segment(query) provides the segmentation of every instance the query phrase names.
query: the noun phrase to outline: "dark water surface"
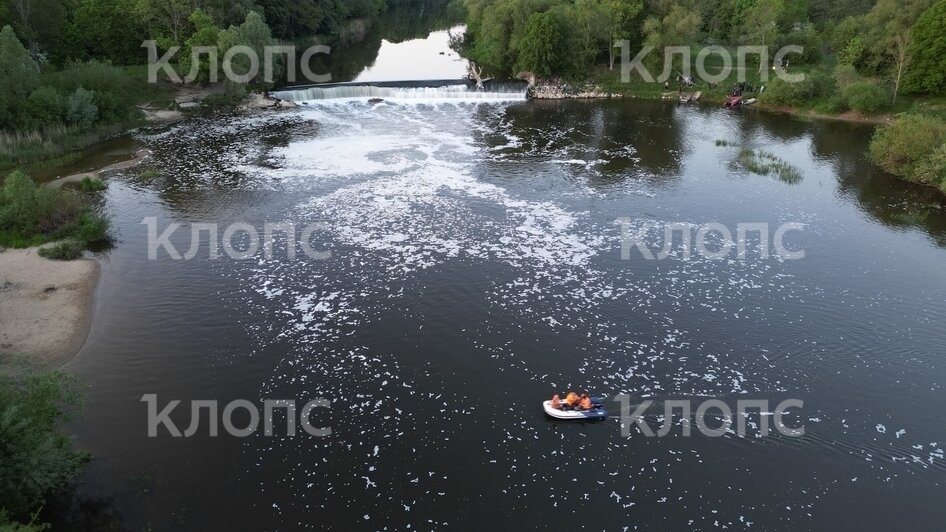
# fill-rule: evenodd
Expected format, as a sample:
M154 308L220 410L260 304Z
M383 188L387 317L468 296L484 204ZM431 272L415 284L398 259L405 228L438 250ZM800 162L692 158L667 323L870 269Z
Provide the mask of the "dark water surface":
M85 415L73 425L80 446L97 456L81 489L88 497L110 497L129 527L166 530L327 528L336 530L513 528L837 530L938 530L945 519L945 402L946 218L938 197L882 176L863 159L871 128L831 123L804 123L780 116L638 101L536 102L393 101L381 105L339 99L278 113L196 120L138 136L156 155L144 166L111 176L107 195L120 240L106 258L89 341L69 368L89 387ZM804 438L680 435L646 439L636 428L624 439L618 417L597 424L559 424L544 417L539 401L568 387L666 400L803 399ZM317 420L334 428L332 437L207 437L207 422L193 438L147 437L145 394L158 394L159 402L203 400L334 399L335 406ZM315 240L333 255L328 261L286 257L208 260L207 246L191 261L148 260L146 216L168 223L326 224ZM666 224L749 223L806 223L785 240L807 254L803 260L682 258L621 260L620 217L637 227L652 224L650 248L658 252ZM794 164L804 177L797 185L745 172L735 161L740 148L716 146L717 138L772 152ZM173 418L182 430L190 424L189 408L182 406ZM188 229L172 237L182 252L190 246Z

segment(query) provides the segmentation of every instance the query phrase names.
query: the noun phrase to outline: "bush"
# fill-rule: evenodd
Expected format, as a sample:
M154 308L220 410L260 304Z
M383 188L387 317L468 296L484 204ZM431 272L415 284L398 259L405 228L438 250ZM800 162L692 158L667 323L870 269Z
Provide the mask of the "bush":
M916 173L916 181L937 185L943 192L946 192L946 144L943 144L931 154L920 162L917 166Z
M28 522L41 505L48 494L69 482L81 469L88 459L87 455L73 449L70 438L56 429L59 423L70 418L80 400L73 381L60 372L39 373L32 371L22 371L11 375L0 371L0 467L0 508L4 509L0 522L10 519ZM3 525L17 531L16 525Z
M87 176L81 180L78 186L81 191L91 193L99 192L107 189L107 185L98 179L93 179Z
M835 82L842 91L850 85L860 80L860 76L853 65L841 63L837 65L833 71L832 75Z
M833 80L823 73L818 71L814 71L805 76L804 80L797 82L786 81L779 77L773 80L771 84L767 86L761 97L765 102L780 105L786 105L796 107L801 107L820 97L833 93L836 89Z
M842 93L848 105L854 110L867 115L875 114L889 108L890 102L890 97L885 89L873 83L866 81L858 81L847 86Z
M80 87L68 98L66 118L70 124L82 127L87 127L93 124L98 117L98 108L95 104L95 97L93 92Z
M53 260L62 260L66 261L73 260L80 258L85 248L84 243L76 240L68 239L45 247L41 247L38 251L39 255L45 258Z
M26 105L26 119L31 129L41 129L62 122L66 113L66 100L52 87L44 86L33 91L27 100Z
M821 102L815 106L815 111L819 113L832 115L844 113L850 109L845 99L840 95L834 95L829 98Z
M793 66L796 63L812 65L817 64L822 58L822 47L823 43L821 37L818 32L812 24L804 24L800 28L782 35L779 39L778 44L778 48L783 48L787 46L793 45L802 47L802 53L790 55Z
M86 243L107 240L109 223L107 219L93 210L80 195L70 191L39 186L26 175L20 172L14 172L7 177L0 191L0 245L15 247L28 247L63 238L71 238Z
M870 145L870 155L875 164L892 174L908 181L938 185L943 183L930 179L935 179L937 162L943 160L942 147L946 142L946 122L922 115L913 114L900 117L895 122L876 131Z

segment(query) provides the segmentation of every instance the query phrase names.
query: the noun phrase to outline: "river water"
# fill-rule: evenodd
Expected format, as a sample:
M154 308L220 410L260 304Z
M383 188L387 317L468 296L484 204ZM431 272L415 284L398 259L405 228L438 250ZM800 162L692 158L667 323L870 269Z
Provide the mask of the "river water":
M454 90L394 95L376 106L359 97L310 100L296 110L194 120L135 135L155 155L146 165L111 175L106 199L120 239L105 257L89 340L69 367L88 388L85 413L73 426L79 445L97 456L81 486L85 498L105 498L130 528L271 530L311 528L340 530L514 528L845 530L934 529L946 519L944 393L946 338L946 221L940 197L883 176L864 160L872 128L697 106L635 101L527 102L513 90L477 99ZM804 400L789 422L806 427L806 436L684 436L678 426L665 437L622 436L620 418L585 425L552 422L539 402L569 387L656 401L653 429L667 400ZM185 402L171 417L182 430L189 426L191 401L332 399L334 406L313 416L332 436L209 437L206 424L191 438L148 437L146 394ZM170 238L184 253L194 223L320 226L313 240L331 259L290 258L278 237L273 257L211 259L206 241L193 260L149 259L146 217L185 225ZM636 249L624 260L619 219L645 232L645 247L659 252L667 226L752 223L805 225L784 237L788 248L806 253L799 261L753 253L716 260L697 254L649 260ZM768 150L796 166L803 179L791 183L747 172L737 163L738 147L716 145L721 138L742 147Z

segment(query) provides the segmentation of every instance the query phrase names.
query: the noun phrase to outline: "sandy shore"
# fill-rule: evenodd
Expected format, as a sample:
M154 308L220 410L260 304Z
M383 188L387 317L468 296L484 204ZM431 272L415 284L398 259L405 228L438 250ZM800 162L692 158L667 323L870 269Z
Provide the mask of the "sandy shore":
M51 367L61 367L76 354L84 342L90 326L92 299L100 272L99 264L93 260L55 261L41 258L34 248L22 250L7 250L0 252L0 358L21 357Z

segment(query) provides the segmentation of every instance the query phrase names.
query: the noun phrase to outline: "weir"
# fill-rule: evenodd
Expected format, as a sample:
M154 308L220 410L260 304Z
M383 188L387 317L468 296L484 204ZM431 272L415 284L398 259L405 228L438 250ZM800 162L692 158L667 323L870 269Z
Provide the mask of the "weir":
M525 101L527 84L518 82L488 82L484 90L477 90L472 81L462 80L437 80L320 84L316 85L284 87L270 92L271 97L298 103L331 100L387 99L400 101Z

